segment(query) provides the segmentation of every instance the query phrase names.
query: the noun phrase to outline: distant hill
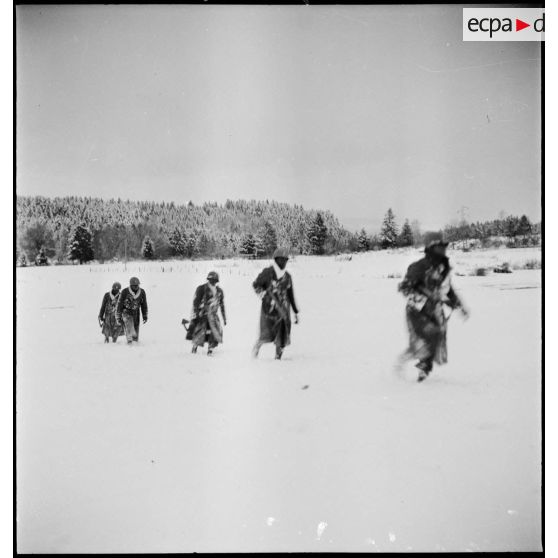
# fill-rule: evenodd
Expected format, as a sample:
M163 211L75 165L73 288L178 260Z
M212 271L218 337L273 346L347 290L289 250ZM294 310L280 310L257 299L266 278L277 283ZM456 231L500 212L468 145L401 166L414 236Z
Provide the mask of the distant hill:
M165 203L84 197L49 198L38 196L17 196L17 251L26 253L27 259L35 259L42 246L47 256L62 261L66 260L72 235L78 224L90 230L95 260L104 260L141 257L145 238L149 237L154 249L154 258L181 257L228 257L240 254L266 255L274 244L286 246L294 253L312 253L311 231L319 212L327 231L324 243L324 252L328 253L351 250L356 246L355 236L342 226L330 211L305 210L302 206L270 201L229 200L224 204L206 203L202 205Z

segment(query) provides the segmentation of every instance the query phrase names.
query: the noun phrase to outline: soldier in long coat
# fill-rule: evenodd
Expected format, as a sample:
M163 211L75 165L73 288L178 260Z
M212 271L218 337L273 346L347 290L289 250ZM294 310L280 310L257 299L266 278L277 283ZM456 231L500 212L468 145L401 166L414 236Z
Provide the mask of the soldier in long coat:
M466 318L469 313L452 287L449 260L446 254L447 243L440 240L431 242L425 249L425 257L410 265L404 279L399 285L399 290L407 297L406 318L409 334L409 347L399 358L398 369L407 361L414 358L418 359L416 366L420 370L418 380L420 382L427 378L432 370L434 363L441 365L447 363L447 325L449 316L454 309L459 309Z
M262 300L260 319L260 335L253 349L254 359L258 356L261 346L265 343L274 343L276 347L275 358L280 361L284 348L290 344L291 322L291 307L295 314L295 323L298 323L298 309L295 301L292 278L286 270L288 259L288 250L279 247L273 254L273 264L262 271L253 283L254 290Z
M196 353L199 346L204 346L205 342L208 342L208 356L212 355L214 350L219 344L223 342L223 330L218 314L220 309L223 320L223 324L227 325L224 301L224 291L216 284L220 281L217 273L213 271L208 274L206 283L198 286L195 292L191 316L190 326L188 327L186 339L192 340L192 353Z
M116 309L121 288L121 284L119 282L115 282L112 286L111 291L104 294L98 318L100 325L102 329L102 333L105 337L105 343L109 343L111 337L113 342L116 342L118 337L124 334L122 326L116 325Z
M145 290L140 287L140 280L136 277L130 278L130 286L123 289L119 297L116 312L117 325L123 323L126 337L129 346L135 341L137 342L139 338L140 314L140 309L142 315L144 325L147 321L148 317L148 309Z

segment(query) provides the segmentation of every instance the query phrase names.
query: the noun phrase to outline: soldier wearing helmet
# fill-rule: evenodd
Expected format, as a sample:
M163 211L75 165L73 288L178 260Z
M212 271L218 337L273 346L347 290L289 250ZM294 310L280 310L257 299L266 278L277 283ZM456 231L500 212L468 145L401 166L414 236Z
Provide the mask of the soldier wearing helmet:
M196 353L199 346L204 346L206 341L208 344L208 356L212 355L214 350L219 344L223 342L223 329L219 317L220 310L223 320L223 324L227 325L224 301L224 291L217 285L219 282L219 275L214 271L210 271L207 276L207 282L197 287L194 297L193 304L191 321L187 331L186 339L192 340L192 353Z
M99 324L102 329L102 333L105 337L105 343L109 343L111 337L113 342L116 342L119 336L123 335L123 327L116 324L116 317L115 313L119 296L120 295L121 285L119 282L115 282L112 286L111 291L104 294L101 307L98 318Z
M399 291L407 297L406 318L409 334L409 347L401 354L395 368L400 371L408 360L415 359L419 362L415 365L419 370L418 381L422 382L430 375L434 364L442 365L447 362L447 328L449 316L454 309L459 309L464 317L468 317L468 311L452 285L449 259L446 254L448 243L441 239L437 239L430 242L425 248L425 257L410 265L403 280L399 285Z
M123 289L119 298L116 311L116 316L117 324L123 324L128 345L138 341L139 337L140 315L140 309L144 325L147 321L148 317L148 309L145 290L140 287L140 280L136 277L131 277L129 283L129 287Z
M265 343L274 343L276 347L275 358L280 361L285 347L290 344L291 320L291 307L295 314L295 323L298 323L298 309L295 301L292 278L290 274L285 270L289 257L287 249L278 247L273 254L273 263L259 274L253 284L254 290L262 300L260 319L260 335L253 349L253 356L257 358L261 346Z

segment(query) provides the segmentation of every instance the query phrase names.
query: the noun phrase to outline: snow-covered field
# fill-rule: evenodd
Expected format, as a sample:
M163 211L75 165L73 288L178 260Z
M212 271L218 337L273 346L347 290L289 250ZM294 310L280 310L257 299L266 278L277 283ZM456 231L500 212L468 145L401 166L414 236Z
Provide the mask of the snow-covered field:
M236 261L117 264L17 269L17 453L18 551L23 552L359 551L499 551L540 549L541 375L541 271L517 270L510 274L468 275L473 269L506 261L515 264L540 258L540 249L504 250L449 254L455 267L454 283L472 312L469 321L451 317L448 341L450 364L436 369L427 381L418 385L412 362L402 378L393 373L393 363L406 344L403 297L397 292L398 278L420 251L356 254L352 259L299 257L289 265L301 314L283 361L273 361L273 346L265 345L257 362L249 352L258 332L259 302L250 284L266 262ZM224 343L212 358L191 354L180 319L189 316L193 290L212 268L220 273L229 317ZM140 328L140 345L104 344L97 321L102 296L116 279L125 286L131 275L139 275L149 301L149 322Z

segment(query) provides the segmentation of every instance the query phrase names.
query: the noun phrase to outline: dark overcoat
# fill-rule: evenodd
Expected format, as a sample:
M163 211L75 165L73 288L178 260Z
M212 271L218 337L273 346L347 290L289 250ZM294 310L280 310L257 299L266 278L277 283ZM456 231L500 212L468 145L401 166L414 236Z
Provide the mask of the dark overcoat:
M110 291L104 294L99 315L99 319L103 321L102 333L106 338L111 337L114 339L124 334L122 325L118 326L116 323L116 311L119 295L114 296Z
M140 316L140 309L143 320L147 319L148 313L148 308L145 290L140 287L138 296L135 297L128 286L121 291L117 305L116 314L117 319L121 320L123 315L132 316L136 332L139 334Z
M420 260L410 265L403 280L399 285L399 289L407 298L406 317L409 334L409 353L420 359L431 359L438 364L443 364L447 362L447 321L446 308L455 309L462 305L451 284L449 260L444 257L431 257L427 255Z
M298 309L295 301L292 277L287 271L279 279L273 266L269 266L262 271L253 283L253 287L257 294L263 294L260 317L260 330L259 341L263 343L272 342L281 348L290 344L291 321L291 309L298 314Z
M194 297L191 318L191 322L187 332L186 339L192 340L195 346L203 346L206 341L213 347L223 342L223 329L219 318L218 311L220 310L224 321L226 322L226 317L224 301L224 291L217 285L214 295L207 283L206 283L197 287Z

